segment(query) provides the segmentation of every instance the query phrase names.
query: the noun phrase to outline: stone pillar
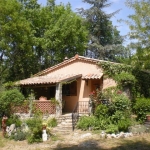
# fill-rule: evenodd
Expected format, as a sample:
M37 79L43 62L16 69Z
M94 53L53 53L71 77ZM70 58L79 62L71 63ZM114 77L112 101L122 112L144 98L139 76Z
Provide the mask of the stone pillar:
M56 86L56 91L55 98L57 102L58 100L58 104L56 106L56 115L58 116L62 115L62 84L61 83L57 83Z

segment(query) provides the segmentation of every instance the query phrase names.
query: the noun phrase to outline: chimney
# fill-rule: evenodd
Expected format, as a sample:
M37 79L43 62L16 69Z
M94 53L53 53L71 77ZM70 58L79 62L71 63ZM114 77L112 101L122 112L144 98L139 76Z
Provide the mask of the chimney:
M68 59L67 55L64 59L64 61L68 60Z

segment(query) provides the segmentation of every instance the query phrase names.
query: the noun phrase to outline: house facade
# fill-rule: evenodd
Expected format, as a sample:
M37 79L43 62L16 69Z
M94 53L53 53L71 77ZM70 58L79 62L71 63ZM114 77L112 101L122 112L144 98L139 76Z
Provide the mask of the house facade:
M96 64L101 60L83 57L84 56L75 55L75 56L69 59L65 59L63 62L42 71L36 74L32 77L27 79L22 80L18 82L20 86L25 87L29 87L33 89L34 91L36 101L41 99L41 97L45 97L45 100L49 100L54 98L58 101L60 105L57 106L56 111L57 114L62 114L62 112L72 112L77 104L78 102L83 103L83 105L87 105L87 107L83 107L87 109L87 110L82 110L81 108L81 111L88 111L88 106L89 96L90 93L97 90L97 89L102 90L111 86L116 86L116 82L111 79L104 79L103 76L103 71L101 67Z

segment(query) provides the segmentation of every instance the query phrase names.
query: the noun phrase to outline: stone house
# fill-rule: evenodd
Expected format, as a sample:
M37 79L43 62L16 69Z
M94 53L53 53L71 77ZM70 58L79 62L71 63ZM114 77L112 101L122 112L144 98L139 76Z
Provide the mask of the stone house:
M103 76L103 72L102 68L97 65L98 62L103 60L101 60L85 57L77 55L69 59L66 59L62 62L56 65L46 69L36 74L32 77L27 79L22 80L18 82L20 86L25 87L23 88L28 87L32 88L35 94L35 99L38 100L42 100L44 97L46 102L47 101L53 98L55 98L59 103L59 104L56 108L56 114L60 115L64 112L68 112L71 113L74 109L77 104L78 103L82 104L80 111L88 111L89 94L97 89L102 90L111 86L116 86L116 84L114 80L110 79L104 79ZM85 110L82 110L82 106L83 108Z

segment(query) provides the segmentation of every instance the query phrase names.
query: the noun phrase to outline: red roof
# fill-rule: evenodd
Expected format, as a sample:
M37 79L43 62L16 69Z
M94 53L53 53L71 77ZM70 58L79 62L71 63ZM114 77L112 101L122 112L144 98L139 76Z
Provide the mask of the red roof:
M66 75L58 74L60 75L50 76L46 76L48 75L42 76L34 77L22 80L18 82L17 83L17 84L22 85L30 85L45 84L51 84L60 82L65 81L71 80L77 78L81 77L83 75L79 74L64 74Z
M65 66L66 65L74 61L78 60L85 61L96 64L97 63L103 61L103 62L105 61L91 58L89 58L77 55L75 55L75 56L71 58L64 61L63 62L51 67L40 72L34 75L33 77L19 81L18 80L17 84L22 85L29 85L46 84L53 84L64 81L68 80L67 81L75 78L82 77L82 79L100 79L103 75L103 73L95 74L88 74L84 75L80 74L64 74L52 75L48 74L55 70Z
M60 63L56 65L46 69L34 75L34 76L38 76L45 75L54 70L59 68L60 67L65 66L65 65L70 63L76 60L80 60L87 61L93 63L103 62L107 62L107 61L95 59L81 56L80 57L77 53L75 56Z

